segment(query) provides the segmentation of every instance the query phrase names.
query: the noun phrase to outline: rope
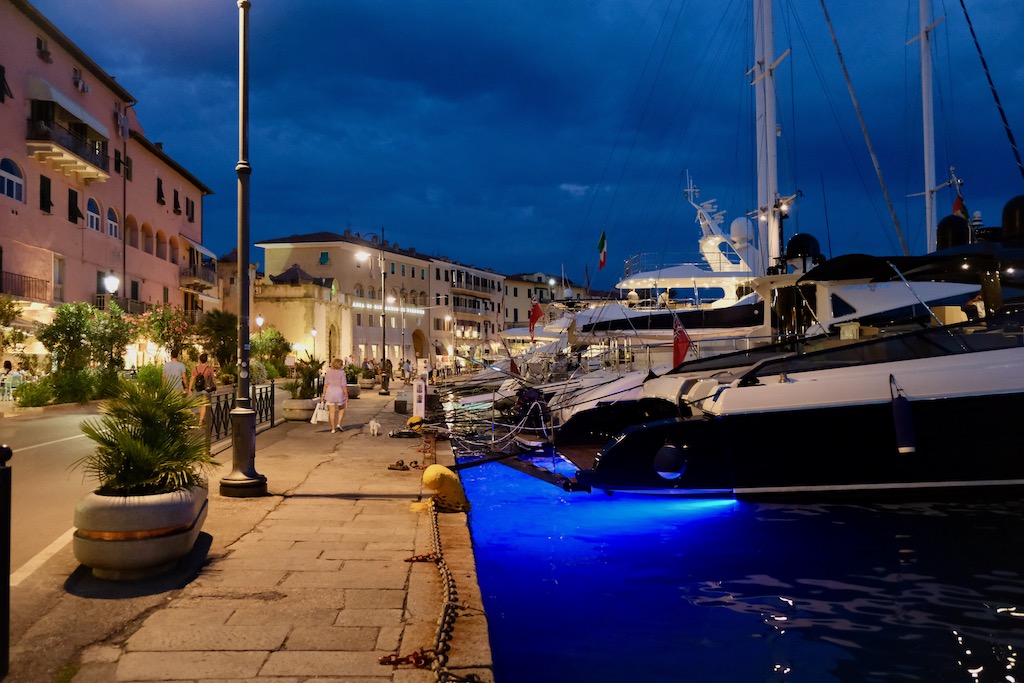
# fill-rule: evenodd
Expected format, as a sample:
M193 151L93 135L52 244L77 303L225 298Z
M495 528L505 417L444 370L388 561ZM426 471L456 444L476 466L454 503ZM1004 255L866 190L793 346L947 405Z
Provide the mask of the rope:
M1004 127L1006 133L1020 172L1024 179L1024 167L1011 129L990 73L987 63L983 54L972 23L963 0L959 0L961 6L981 62Z

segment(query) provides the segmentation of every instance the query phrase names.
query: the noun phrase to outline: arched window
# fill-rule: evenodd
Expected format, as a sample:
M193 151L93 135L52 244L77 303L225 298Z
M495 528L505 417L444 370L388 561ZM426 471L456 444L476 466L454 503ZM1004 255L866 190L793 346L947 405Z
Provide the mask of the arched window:
M3 158L0 162L0 193L23 203L24 199L24 183L23 176L20 170L11 158Z
M357 298L363 298L363 286L360 284L356 284L355 288L354 295Z
M87 205L87 225L91 230L101 231L101 221L98 203L93 198L89 198Z
M107 215L107 229L109 237L120 238L120 229L117 215L113 208L108 208Z
M367 298L372 299L376 298L375 297L375 290L373 286L372 285L367 287Z

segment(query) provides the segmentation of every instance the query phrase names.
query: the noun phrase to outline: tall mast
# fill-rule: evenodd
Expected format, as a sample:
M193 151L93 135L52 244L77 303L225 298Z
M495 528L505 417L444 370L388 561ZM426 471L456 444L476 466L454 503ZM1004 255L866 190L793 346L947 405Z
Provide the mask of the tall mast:
M926 216L926 252L930 253L936 249L936 225L935 194L936 190L934 136L934 115L933 110L931 44L930 35L934 24L928 24L931 15L930 0L919 0L920 52L923 130L923 147L925 212Z
M755 64L751 70L755 87L758 194L758 221L759 245L763 253L767 243L766 266L774 266L782 253L781 219L776 204L779 196L778 185L776 131L776 98L773 72L778 60L774 58L773 13L771 0L754 0Z

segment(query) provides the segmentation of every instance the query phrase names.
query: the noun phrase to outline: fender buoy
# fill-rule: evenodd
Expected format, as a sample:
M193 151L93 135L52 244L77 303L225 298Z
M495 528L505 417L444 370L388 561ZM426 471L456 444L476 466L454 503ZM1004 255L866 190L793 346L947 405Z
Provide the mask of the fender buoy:
M432 496L436 509L440 512L466 512L471 508L460 481L455 472L441 465L434 464L427 467L422 476L422 482L425 487L435 492Z
M916 438L909 399L903 393L896 383L894 377L890 375L891 402L897 449L900 454L912 454L916 452Z

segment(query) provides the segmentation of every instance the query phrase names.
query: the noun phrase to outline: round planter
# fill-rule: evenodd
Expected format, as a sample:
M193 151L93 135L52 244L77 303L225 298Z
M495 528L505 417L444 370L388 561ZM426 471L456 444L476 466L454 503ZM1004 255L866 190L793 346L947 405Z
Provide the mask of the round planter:
M361 390L361 388L358 383L354 384L347 384L347 392L350 399L358 398Z
M73 553L82 565L89 567L97 578L115 580L131 580L149 577L172 569L178 561L192 550L207 515L207 488L195 488L171 493L142 496L111 496L89 493L77 503L74 515Z
M373 389L376 384L376 380L371 379L362 378L358 380L358 386L364 389L368 390Z
M315 405L315 399L285 399L282 404L282 413L285 420L298 421L309 421L312 417Z

